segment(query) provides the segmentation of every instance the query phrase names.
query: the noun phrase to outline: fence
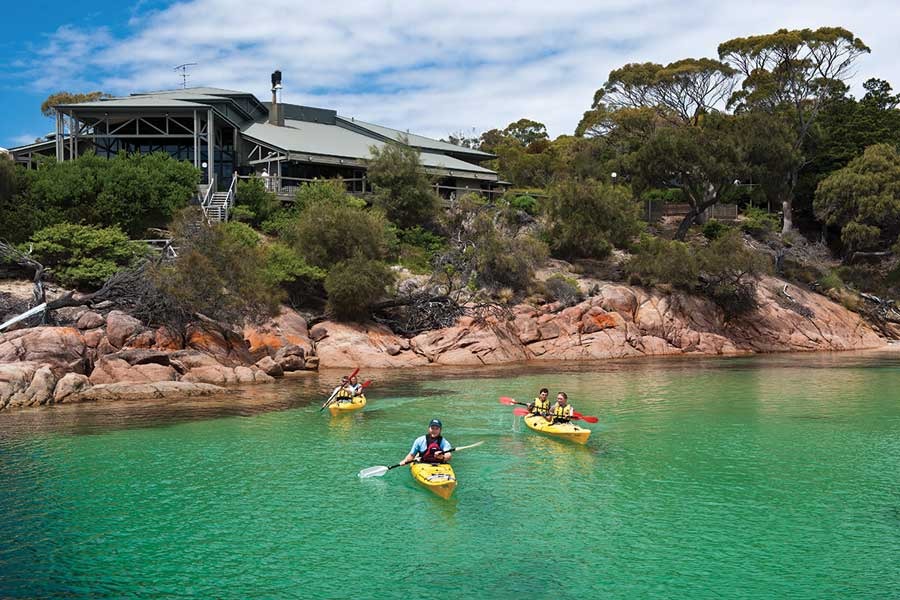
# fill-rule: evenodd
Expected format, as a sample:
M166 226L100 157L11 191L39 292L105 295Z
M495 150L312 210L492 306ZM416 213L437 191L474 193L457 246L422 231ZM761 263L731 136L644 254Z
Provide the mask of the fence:
M683 203L665 203L661 201L650 201L648 200L641 216L649 222L655 222L660 220L665 217L677 217L682 218L689 214L691 208L689 204ZM723 221L734 221L738 219L739 210L737 204L717 204L704 210L702 214L705 219L715 219Z

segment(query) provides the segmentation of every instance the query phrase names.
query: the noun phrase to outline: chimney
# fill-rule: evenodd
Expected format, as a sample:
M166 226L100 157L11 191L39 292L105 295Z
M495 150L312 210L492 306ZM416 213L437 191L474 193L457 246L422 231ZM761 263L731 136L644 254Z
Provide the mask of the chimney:
M277 96L282 87L282 75L280 70L276 70L271 74L272 90L272 102L268 122L273 125L282 126L284 125L283 111L279 105Z

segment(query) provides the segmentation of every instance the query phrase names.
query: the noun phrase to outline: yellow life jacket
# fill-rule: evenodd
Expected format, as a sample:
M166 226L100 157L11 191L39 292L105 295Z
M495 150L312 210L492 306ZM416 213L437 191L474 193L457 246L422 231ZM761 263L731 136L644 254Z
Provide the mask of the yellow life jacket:
M549 398L542 401L540 397L536 397L533 402L533 406L531 412L532 414L545 413L549 412L550 408L550 402Z
M353 392L345 386L341 386L340 390L337 392L336 399L349 399L353 397Z
M569 418L573 415L574 411L573 407L568 403L564 406L560 406L557 402L552 408L551 412L552 416L556 417L565 418Z

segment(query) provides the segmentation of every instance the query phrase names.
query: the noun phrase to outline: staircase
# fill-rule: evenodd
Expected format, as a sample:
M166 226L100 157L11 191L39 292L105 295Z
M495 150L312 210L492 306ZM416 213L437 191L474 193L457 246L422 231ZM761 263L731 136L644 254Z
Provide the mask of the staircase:
M225 222L228 220L230 210L234 205L237 177L236 172L227 191L223 192L216 191L216 183L214 178L201 197L201 204L206 220L210 224Z
M214 192L211 197L209 204L205 206L205 212L210 223L223 222L228 221L228 214L231 203L231 195L227 192Z

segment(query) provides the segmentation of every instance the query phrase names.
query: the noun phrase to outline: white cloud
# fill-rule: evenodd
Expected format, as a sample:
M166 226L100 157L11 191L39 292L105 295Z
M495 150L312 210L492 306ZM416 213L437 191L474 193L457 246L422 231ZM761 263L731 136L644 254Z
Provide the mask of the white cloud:
M463 129L498 127L524 116L545 122L553 135L571 132L610 70L625 63L651 60L664 63L688 56L715 56L717 44L730 38L790 28L836 25L847 27L872 47L873 53L860 59L855 85L874 75L900 85L900 69L894 59L900 52L900 39L894 33L895 7L887 1L785 3L766 0L738 4L697 0L519 1L511 3L482 0L429 1L397 0L361 0L325 3L288 0L188 0L132 19L132 31L117 38L105 29L87 31L65 26L51 35L27 73L40 91L101 89L115 93L178 87L179 81L174 65L196 61L189 83L245 90L267 99L269 71L279 67L284 73L284 101L331 107L360 118L436 136Z
M14 136L9 139L11 143L11 147L16 147L30 144L35 142L36 139L41 136L34 134L22 134L20 135Z

